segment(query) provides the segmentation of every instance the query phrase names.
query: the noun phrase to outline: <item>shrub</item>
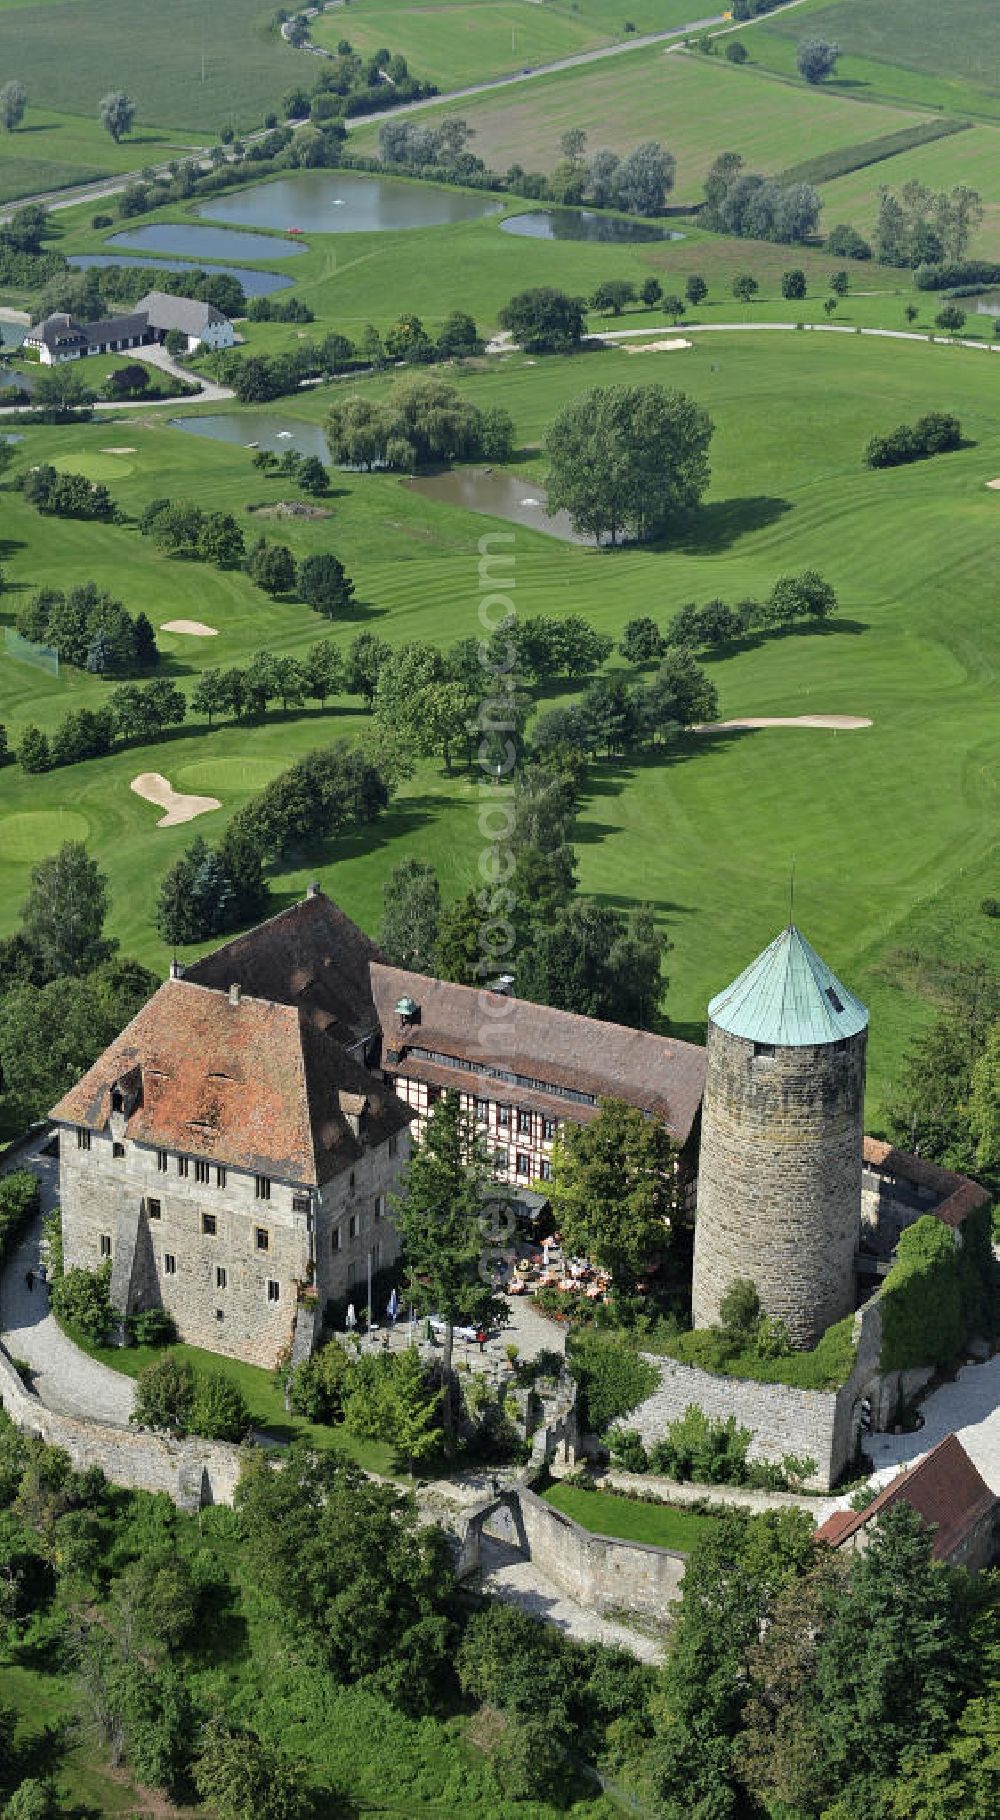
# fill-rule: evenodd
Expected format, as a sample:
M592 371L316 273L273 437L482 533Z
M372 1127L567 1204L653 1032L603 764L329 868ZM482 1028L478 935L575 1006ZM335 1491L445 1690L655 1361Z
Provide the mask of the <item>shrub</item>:
M753 1338L761 1315L760 1299L756 1286L750 1279L738 1278L732 1282L720 1301L720 1326L723 1333L735 1346L744 1341Z
M126 1333L131 1343L137 1346L163 1346L173 1344L177 1338L176 1325L171 1315L164 1308L152 1308L129 1315L125 1322Z
M608 1438L612 1462L624 1471L640 1474L647 1472L649 1468L649 1456L640 1434L635 1430L618 1430L611 1433Z
M138 1426L184 1434L188 1432L195 1394L195 1376L193 1368L171 1353L142 1370L138 1377L136 1400L130 1420Z
M189 1432L202 1437L236 1443L243 1441L249 1433L252 1425L250 1410L239 1386L222 1371L199 1370L194 1373L195 1391L189 1418Z
M292 1409L314 1422L335 1423L343 1421L346 1401L350 1388L350 1360L339 1342L331 1341L293 1370L288 1383L288 1396Z
M738 1426L734 1417L715 1423L695 1404L687 1406L683 1416L668 1425L664 1438L650 1450L650 1464L653 1470L682 1481L693 1479L705 1483L745 1484L748 1474L746 1456L752 1437L751 1431Z
M658 1375L654 1367L640 1355L631 1341L622 1334L587 1332L573 1334L567 1354L569 1368L579 1387L581 1422L584 1430L601 1434L615 1421L637 1407L656 1387Z
M51 1292L52 1307L58 1318L98 1346L107 1340L113 1328L115 1316L110 1299L111 1264L109 1260L95 1271L74 1267L53 1282Z

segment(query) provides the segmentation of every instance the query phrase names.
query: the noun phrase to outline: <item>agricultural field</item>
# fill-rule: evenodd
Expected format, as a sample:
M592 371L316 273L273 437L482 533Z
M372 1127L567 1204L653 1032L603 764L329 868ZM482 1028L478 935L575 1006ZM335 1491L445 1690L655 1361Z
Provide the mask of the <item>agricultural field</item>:
M700 9L689 0L639 0L638 6L623 1L614 15L601 0L548 0L541 6L534 0L440 0L430 5L405 4L398 0L362 0L345 15L339 7L313 21L310 35L316 44L333 51L345 35L360 54L368 56L384 45L405 56L414 75L449 89L570 56L616 42L629 42L623 26L627 19L639 34L680 30Z
M874 226L878 211L878 185L885 183L896 191L913 178L934 189L948 189L964 183L980 192L984 205L983 223L971 239L970 256L1000 261L1000 129L979 125L970 130L914 149L875 167L853 172L820 186L824 202L824 221L828 227L843 220L867 234Z
M92 119L73 113L57 113L46 107L30 107L22 127L12 133L0 133L0 204L27 195L56 190L137 168L141 164L156 164L189 155L196 145L191 138L141 124L130 138L116 146L98 120L96 102ZM7 16L0 10L0 35Z
M803 83L792 85L749 67L738 69L719 59L654 47L628 56L538 78L520 88L463 100L461 114L476 131L472 149L494 168L504 171L515 160L528 169L551 170L559 159L558 141L563 131L578 127L587 131L592 150L604 145L621 152L645 138L660 138L678 161L674 203L696 203L708 168L722 149L739 149L750 169L775 173L806 158L910 126L921 117L913 111L874 104L864 107L831 89L811 90ZM368 123L351 137L361 150L374 149L378 125ZM439 110L432 107L424 117L433 122Z
M526 482L544 475L536 448L558 407L589 383L666 381L704 401L716 422L711 496L698 522L672 549L597 553L524 530L516 534L518 611L580 613L613 634L638 612L666 621L684 600L763 594L778 575L815 565L837 586L841 611L828 629L790 633L711 661L724 716L826 713L870 716L872 729L843 735L804 729L688 737L662 758L595 767L581 816L580 887L615 904L649 900L671 935L669 1013L677 1030L697 1037L708 997L766 942L786 915L788 870L795 855L797 912L808 934L873 1008L871 1088L873 1114L907 1040L927 1013L907 953L984 955L991 930L978 905L997 888L995 679L1000 652L991 617L999 499L986 486L1000 471L1000 379L975 351L831 335L706 336L682 354L484 362L460 380L478 402L501 402L514 413ZM164 972L168 955L150 925L156 879L197 830L210 837L265 778L324 739L355 736L365 720L353 699L244 726L188 724L160 743L39 777L0 771L0 887L6 929L13 925L32 859L73 833L88 840L112 878L114 931L128 950ZM219 628L217 640L163 635L168 670L188 689L202 665L239 662L256 647L299 652L329 628L300 604L272 604L242 576L159 556L133 529L48 521L6 492L3 615L9 622L27 590L92 577L154 620L188 616ZM420 637L446 644L475 631L477 538L497 523L420 497L397 477L337 475L330 520L280 529L297 555L332 547L358 582L358 615L331 630L340 643L365 626L394 643ZM426 762L379 826L322 854L305 855L276 881L275 908L299 894L313 874L369 930L378 926L383 879L402 854L416 850L439 867L447 897L464 890L478 854L476 782ZM236 511L283 496L280 482L260 479L243 448L188 436L145 412L127 423L26 430L19 465L56 455L62 467L115 446L132 446L112 491L130 513L162 494ZM103 684L66 668L58 681L4 657L0 662L0 715L15 739L28 722L51 727L67 708L101 701ZM910 469L872 475L860 463L867 436L936 407L959 412L969 446ZM158 829L157 812L129 791L131 777L152 768L224 805L191 828ZM277 421L321 421L327 403L321 389L270 411Z
M995 36L996 12L988 0L906 0L905 10L894 0L805 0L805 4L757 22L745 40L755 60L784 71L794 71L794 46L806 35L836 40L844 52L831 86L864 97L884 98L988 118L1000 118L1000 57Z
M126 88L138 105L138 117L129 169L149 161L141 142L150 122L166 123L177 137L195 133L206 142L228 124L241 134L259 126L266 111L279 108L282 92L311 73L304 53L294 51L270 28L274 8L241 0L223 0L210 10L192 0L177 0L167 9L154 0L137 0L127 8L118 0L43 0L43 4L0 6L0 68L21 80L28 91L29 108L24 127L11 138L31 140L37 109L75 116L88 123L96 116L99 99L111 89ZM58 135L34 134L34 156L58 163ZM104 168L123 168L109 161Z

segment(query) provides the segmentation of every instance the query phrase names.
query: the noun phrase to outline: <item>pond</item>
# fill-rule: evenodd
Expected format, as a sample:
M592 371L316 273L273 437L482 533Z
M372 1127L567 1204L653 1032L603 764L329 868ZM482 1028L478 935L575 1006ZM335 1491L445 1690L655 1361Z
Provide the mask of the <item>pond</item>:
M504 205L484 195L425 183L413 183L327 170L313 170L271 182L259 183L203 204L198 213L214 220L241 225L327 233L372 232L445 225L497 214Z
M581 208L556 208L516 214L501 223L502 231L518 236L547 240L568 240L596 242L610 244L632 244L684 239L685 235L650 221L608 215Z
M290 286L294 281L287 275L255 270L251 268L225 265L213 265L209 268L201 267L191 261L122 254L118 255L68 255L68 264L77 269L149 266L153 270L179 272L209 269L213 273L223 272L239 281L246 296L262 296Z
M38 368L33 366L21 366L13 368L0 363L0 390L16 385L22 390L29 393L33 391L35 383L35 378Z
M188 433L243 446L270 450L279 455L292 449L304 456L316 456L325 463L330 459L324 434L320 426L262 412L246 411L171 418L170 426Z
M1000 289L993 288L985 290L974 295L954 299L960 309L973 310L977 313L994 317L1000 317Z
M108 246L206 259L284 259L308 251L304 242L282 240L258 234L229 232L223 228L177 223L147 225L114 234L106 241Z
M403 483L424 497L527 527L563 541L582 544L592 543L591 539L577 534L567 513L559 512L550 517L545 510L546 497L543 489L535 482L501 469L466 467L459 467L436 475L414 477Z

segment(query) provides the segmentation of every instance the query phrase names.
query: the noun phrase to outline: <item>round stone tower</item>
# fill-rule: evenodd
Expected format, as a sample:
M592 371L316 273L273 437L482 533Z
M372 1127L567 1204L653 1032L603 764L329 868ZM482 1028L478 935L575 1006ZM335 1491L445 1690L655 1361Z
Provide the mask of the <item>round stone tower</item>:
M784 1322L797 1348L810 1348L828 1325L853 1307L853 1260L859 1237L867 1010L836 978L792 923L709 1007L706 1083L703 1100L693 1284L693 1317L696 1328L718 1322L720 1301L735 1278L752 1279L765 1313Z

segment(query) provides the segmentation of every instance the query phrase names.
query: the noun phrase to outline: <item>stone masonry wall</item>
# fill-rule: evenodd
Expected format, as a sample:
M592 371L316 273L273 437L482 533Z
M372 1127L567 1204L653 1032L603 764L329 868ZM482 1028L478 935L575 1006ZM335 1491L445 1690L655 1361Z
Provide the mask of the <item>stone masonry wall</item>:
M231 1504L241 1471L241 1450L225 1443L192 1439L173 1441L136 1429L90 1422L51 1411L25 1386L5 1350L0 1345L0 1403L18 1429L66 1452L77 1471L99 1466L112 1482L127 1488L165 1492L177 1505L195 1510L205 1503Z
M60 1132L60 1189L66 1267L96 1268L121 1245L131 1245L137 1210L141 1214L135 1248L150 1261L134 1285L133 1307L161 1304L174 1317L181 1337L192 1344L269 1368L292 1339L298 1283L308 1281L311 1255L310 1215L292 1204L298 1192L290 1184L271 1180L269 1200L256 1196L254 1175L227 1166L220 1186L216 1165L207 1165L208 1181L197 1180L197 1159L124 1141L125 1156L115 1156L111 1134L91 1132L89 1149L79 1148L73 1129Z
M710 1023L699 1171L693 1293L694 1322L699 1328L717 1322L722 1297L736 1277L754 1281L766 1313L785 1322L796 1346L810 1347L828 1326L851 1309L860 1212L865 1033L838 1044L778 1048L769 1054Z
M396 1189L410 1152L410 1134L404 1132L373 1149L366 1149L353 1168L337 1175L320 1189L316 1236L316 1282L321 1316L327 1300L341 1301L349 1296L360 1305L366 1296L368 1254L371 1250L373 1275L396 1264L401 1254L401 1240L389 1212L389 1197ZM384 1311L375 1309L376 1318Z
M592 1534L524 1487L518 1493L523 1530L532 1563L570 1598L594 1612L631 1611L662 1621L670 1602L679 1596L686 1557L661 1548Z

